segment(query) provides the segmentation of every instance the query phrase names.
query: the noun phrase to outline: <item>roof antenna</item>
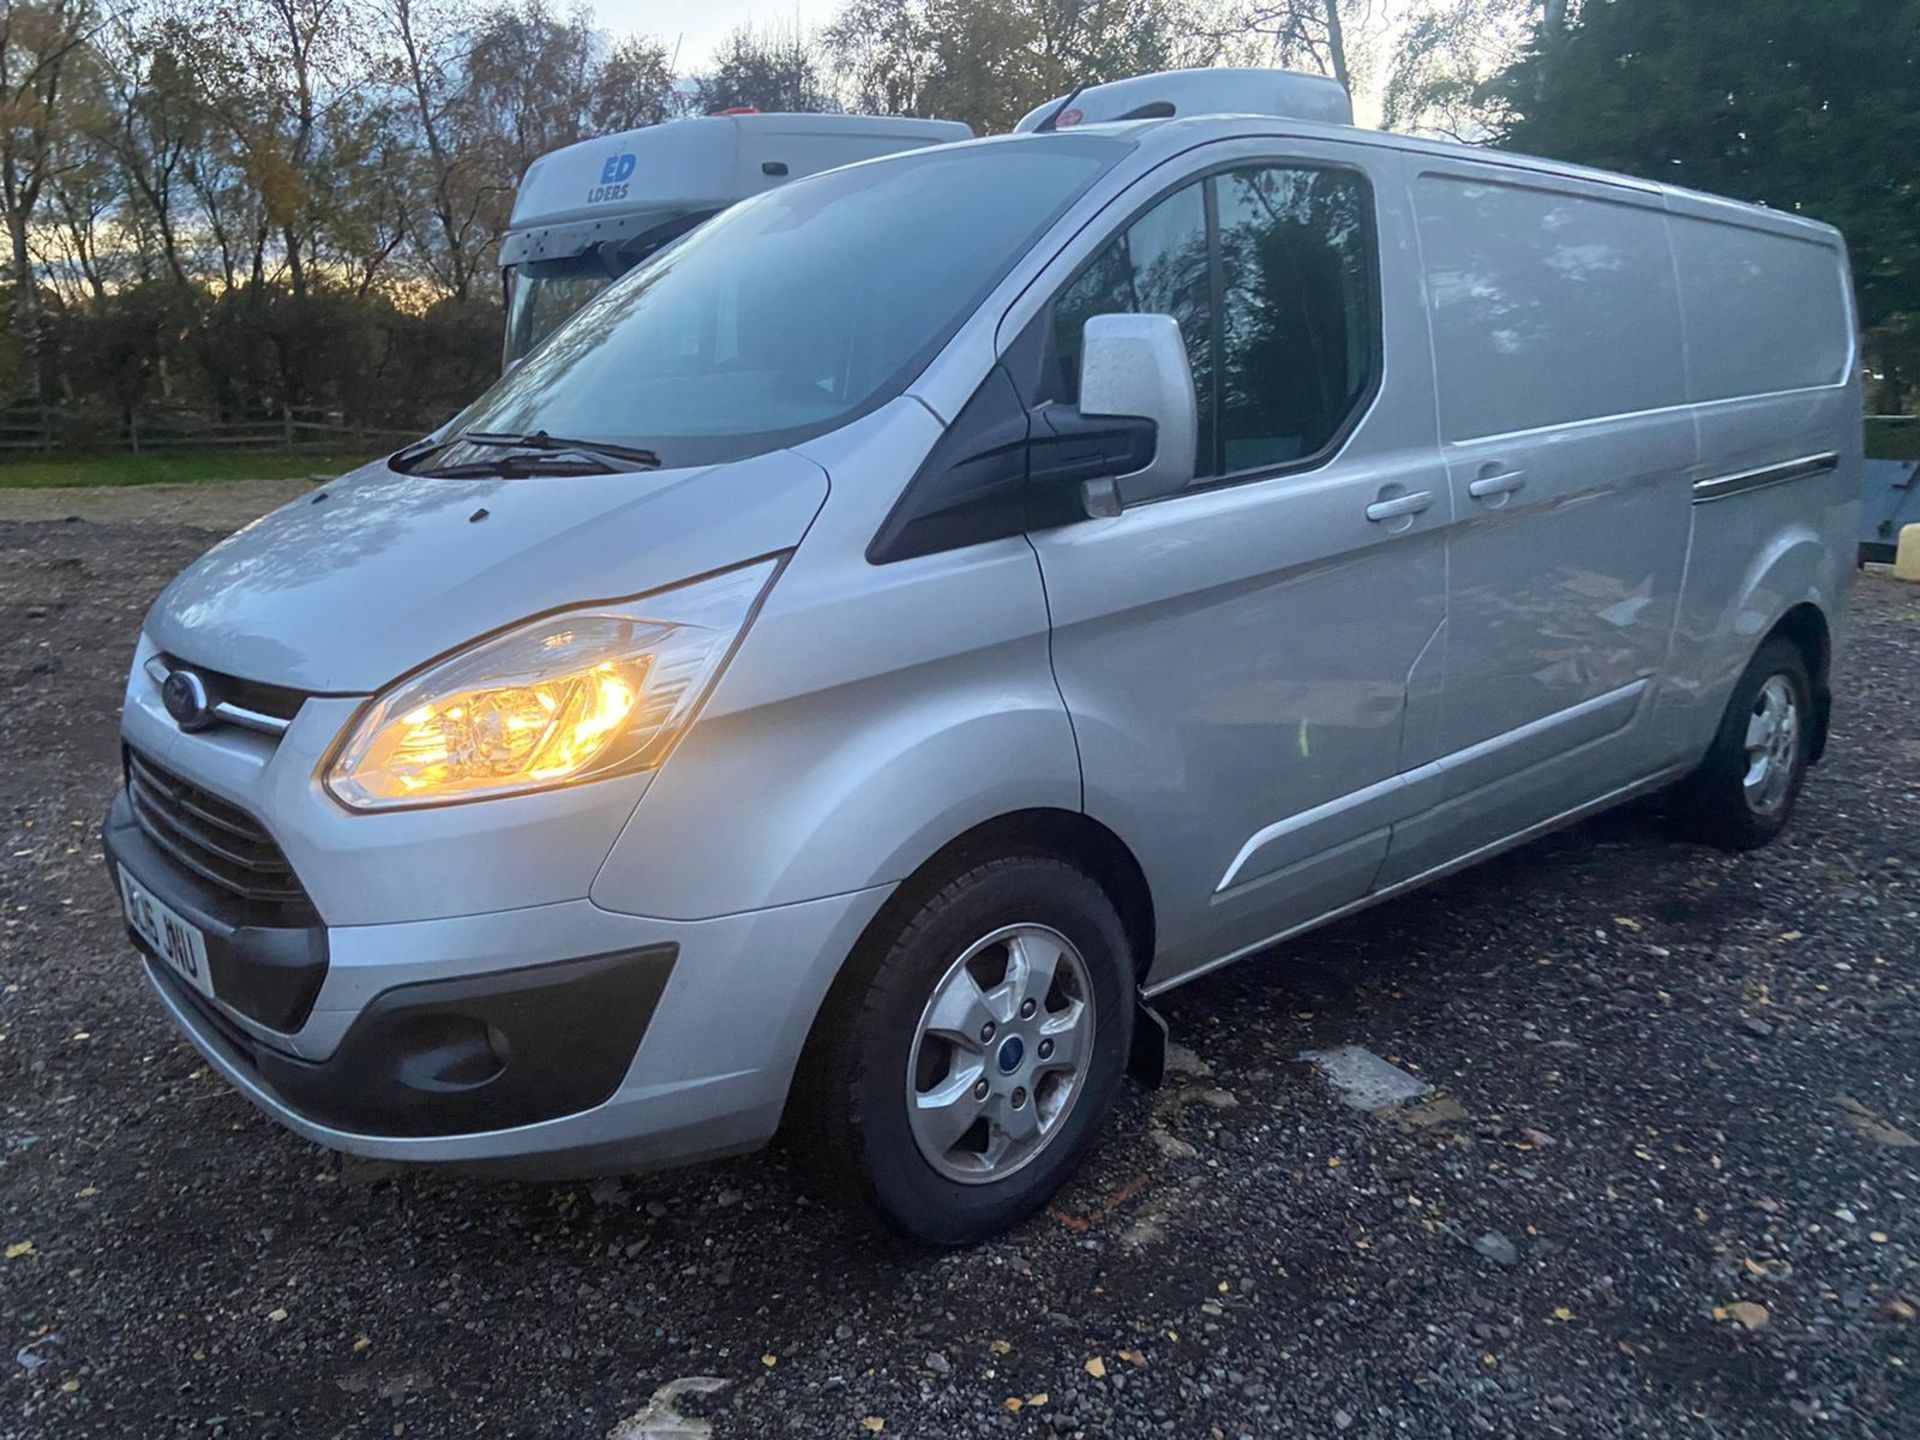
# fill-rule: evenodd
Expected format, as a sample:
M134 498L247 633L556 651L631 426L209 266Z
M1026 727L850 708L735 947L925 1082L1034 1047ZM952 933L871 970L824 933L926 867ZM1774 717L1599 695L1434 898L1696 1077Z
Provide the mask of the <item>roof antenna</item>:
M1051 132L1057 129L1058 122L1082 91L1087 87L1083 84L1075 86L1057 107L1035 126L1034 133L1042 133Z

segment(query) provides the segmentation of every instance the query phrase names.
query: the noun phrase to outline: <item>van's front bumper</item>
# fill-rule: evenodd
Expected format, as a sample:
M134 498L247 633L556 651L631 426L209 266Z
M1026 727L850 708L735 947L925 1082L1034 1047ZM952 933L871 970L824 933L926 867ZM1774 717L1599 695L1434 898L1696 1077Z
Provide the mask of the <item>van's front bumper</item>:
M883 888L700 921L658 920L609 912L585 900L417 922L323 928L298 950L323 956L323 971L297 1029L278 1033L236 1006L205 999L149 953L140 958L144 977L174 1021L213 1067L253 1102L291 1130L328 1147L384 1159L462 1164L536 1178L643 1169L744 1151L767 1141L777 1127L801 1048L833 976L888 892ZM191 922L207 922L216 993L286 971L287 935L219 927L196 902L191 879L142 846L122 795L109 815L103 839L116 885L121 866Z

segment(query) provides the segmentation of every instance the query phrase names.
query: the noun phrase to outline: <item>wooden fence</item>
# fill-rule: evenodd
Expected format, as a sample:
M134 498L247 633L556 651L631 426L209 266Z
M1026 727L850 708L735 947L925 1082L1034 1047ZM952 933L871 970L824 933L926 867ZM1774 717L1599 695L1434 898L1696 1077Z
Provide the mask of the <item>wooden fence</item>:
M431 425L408 430L349 426L341 416L323 411L296 411L278 418L225 420L190 411L139 411L129 415L90 409L0 409L0 464L9 455L54 455L68 453L164 453L181 450L216 449L336 452L400 445L425 433Z

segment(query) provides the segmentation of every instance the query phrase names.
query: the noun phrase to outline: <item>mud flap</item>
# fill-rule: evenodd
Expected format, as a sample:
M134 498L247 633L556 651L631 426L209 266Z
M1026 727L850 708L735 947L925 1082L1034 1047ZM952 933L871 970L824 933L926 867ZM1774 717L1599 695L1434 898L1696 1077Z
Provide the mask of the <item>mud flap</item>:
M1813 697L1815 711L1813 732L1810 740L1807 761L1808 766L1819 764L1826 750L1831 720L1832 696L1830 689L1819 686L1817 682Z
M1169 1028L1164 1018L1143 1000L1137 1000L1128 1072L1133 1078L1149 1088L1158 1087L1164 1078L1169 1037Z

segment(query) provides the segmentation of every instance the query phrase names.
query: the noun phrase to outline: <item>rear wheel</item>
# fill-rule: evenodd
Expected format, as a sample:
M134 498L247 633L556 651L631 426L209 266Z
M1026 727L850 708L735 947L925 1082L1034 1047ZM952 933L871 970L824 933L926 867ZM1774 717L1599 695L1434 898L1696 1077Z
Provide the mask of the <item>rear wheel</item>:
M1712 746L1698 771L1681 788L1681 823L1698 839L1736 851L1755 848L1773 839L1788 821L1808 764L1814 717L1811 685L1803 653L1791 641L1776 637L1763 644L1735 687Z
M869 937L848 978L822 1013L803 1072L793 1139L798 1159L830 1190L921 1243L962 1245L998 1232L1038 1210L1084 1158L1119 1090L1133 1022L1132 962L1123 926L1105 892L1085 873L1051 856L1008 856L971 866Z

